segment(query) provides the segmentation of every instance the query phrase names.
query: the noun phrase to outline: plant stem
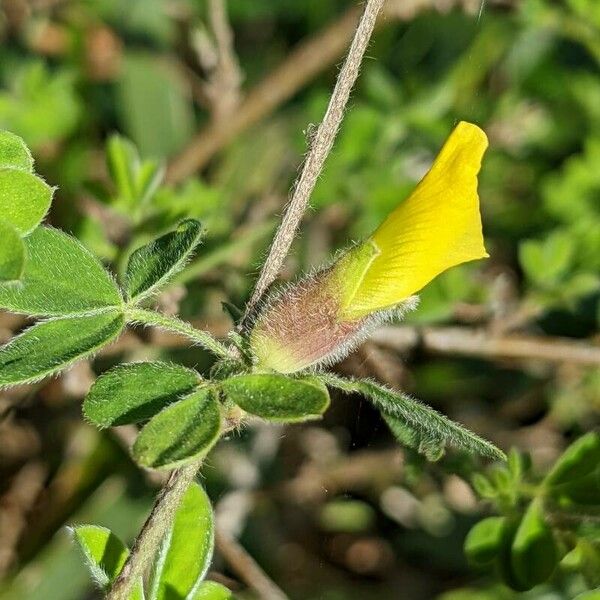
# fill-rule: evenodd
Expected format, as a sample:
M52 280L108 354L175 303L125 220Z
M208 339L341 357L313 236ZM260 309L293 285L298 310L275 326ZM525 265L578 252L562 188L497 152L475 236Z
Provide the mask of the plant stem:
M195 328L191 325L175 317L169 316L153 311L132 307L126 308L126 319L131 322L154 326L183 335L184 336L218 356L224 358L232 358L233 356L229 349L219 342L208 333Z
M279 227L273 241L267 258L263 265L251 298L247 306L244 321L251 315L253 310L267 289L277 276L294 238L326 159L331 150L344 115L345 109L353 86L359 74L360 66L384 0L367 0L365 7L352 41L345 61L339 74L324 117L313 137L300 175L294 184L292 194Z
M132 591L137 581L143 576L146 569L151 563L166 533L173 522L175 513L180 504L182 498L189 486L193 482L201 463L195 463L173 471L166 484L158 494L151 512L136 539L126 562L107 595L106 600L129 600Z

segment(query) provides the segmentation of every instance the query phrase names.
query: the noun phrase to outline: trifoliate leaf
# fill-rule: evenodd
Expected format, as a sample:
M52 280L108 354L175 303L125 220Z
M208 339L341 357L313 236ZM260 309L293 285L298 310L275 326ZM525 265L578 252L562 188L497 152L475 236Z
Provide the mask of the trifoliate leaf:
M173 525L165 537L155 564L149 600L170 600L174 598L189 598L200 585L208 570L212 558L214 542L214 528L212 508L209 500L203 489L198 484L192 484L187 491L176 513Z
M412 430L416 431L420 436L420 444L429 439L437 446L441 442L481 455L506 460L504 453L492 444L485 440L431 408L404 394L388 389L369 380L353 380L341 378L331 374L322 374L319 378L327 384L349 393L359 393L368 398L385 413L406 422Z
M186 398L168 406L150 420L141 431L133 447L133 456L143 466L154 468L169 468L189 462L206 454L217 440L221 427L220 407L214 390L210 387L206 386Z
M33 168L33 159L27 146L23 140L18 136L8 131L0 131L0 168L13 168L22 170L28 172L32 172Z
M13 286L2 286L2 282L13 282L19 279L22 275L25 267L26 255L25 246L17 230L9 223L0 220L0 295L3 289L12 289Z
M12 224L22 236L30 232L39 224L46 214L51 204L53 189L40 178L31 173L15 168L1 168L0 173L0 214L3 220Z
M122 302L122 298L114 280L101 264L77 239L59 230L48 227L39 227L24 239L27 256L25 268L20 285L0 287L0 307L15 312L38 316L60 316L88 312L112 306L119 306Z
M123 315L115 310L97 314L44 321L29 328L0 349L0 387L33 382L60 371L80 359L90 355L117 337L124 325Z
M129 259L126 271L124 286L129 299L138 302L145 298L163 285L173 276L183 268L192 255L202 236L202 227L199 221L190 219L180 223L177 229L134 251Z
M160 362L142 362L119 365L97 378L84 401L83 410L85 417L99 427L107 427L139 422L148 419L167 406L189 394L200 383L200 376L194 371L178 365Z
M222 389L230 400L247 412L254 415L271 421L292 423L317 418L329 407L329 395L325 386L314 378L296 379L277 374L252 374L232 377L221 382Z
M128 550L120 539L107 528L91 525L81 525L71 528L74 538L82 552L87 566L95 582L102 588L108 588L120 572L129 554ZM141 580L130 595L130 600L144 600Z

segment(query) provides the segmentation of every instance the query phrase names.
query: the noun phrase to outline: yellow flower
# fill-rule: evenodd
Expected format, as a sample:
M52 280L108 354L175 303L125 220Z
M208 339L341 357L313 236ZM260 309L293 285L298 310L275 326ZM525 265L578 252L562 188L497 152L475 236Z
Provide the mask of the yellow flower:
M474 124L460 122L450 135L429 171L408 198L398 206L368 239L345 253L329 267L289 288L268 303L257 319L249 339L261 367L284 372L292 372L314 364L339 359L360 341L371 326L390 314L389 310L402 305L436 276L452 266L488 256L484 247L477 189L477 177L487 144L486 134Z

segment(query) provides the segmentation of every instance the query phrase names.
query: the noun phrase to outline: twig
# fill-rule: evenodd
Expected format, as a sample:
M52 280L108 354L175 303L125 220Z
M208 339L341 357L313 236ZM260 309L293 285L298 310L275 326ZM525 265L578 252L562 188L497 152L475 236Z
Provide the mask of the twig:
M240 133L261 120L291 97L306 84L337 61L346 48L356 27L360 14L359 7L351 7L344 14L313 37L302 43L272 72L252 89L237 109L225 122L211 123L196 134L185 149L171 161L167 174L167 180L172 183L178 183L206 165L213 156ZM427 9L438 10L439 0L389 0L377 24L409 20ZM443 0L443 10L449 10L456 6L468 8L473 4L472 0ZM509 4L503 0L489 0L489 4L500 5Z
M216 547L219 552L228 563L233 571L252 589L257 593L261 600L288 600L288 596L273 582L258 564L234 538L221 530L217 529L215 533L215 541Z
M600 347L563 338L548 338L540 336L510 335L496 337L487 330L462 327L431 327L419 328L407 326L388 326L375 331L371 337L372 341L382 346L399 351L404 351L419 347L434 353L471 356L490 359L505 359L538 360L553 362L567 362L585 365L600 365Z
M344 111L352 88L358 76L362 60L374 28L377 17L385 0L368 0L353 39L346 59L338 77L325 114L322 121L314 135L300 175L293 188L292 195L272 244L267 258L262 267L261 272L250 300L246 308L246 317L250 314L257 303L277 276L297 231L299 224L306 209L312 192L333 144L344 115Z
M158 494L151 512L134 543L130 554L124 566L107 595L107 600L128 600L134 586L150 564L161 542L172 523L177 509L185 492L193 481L200 466L198 462L180 469L173 471L168 481Z

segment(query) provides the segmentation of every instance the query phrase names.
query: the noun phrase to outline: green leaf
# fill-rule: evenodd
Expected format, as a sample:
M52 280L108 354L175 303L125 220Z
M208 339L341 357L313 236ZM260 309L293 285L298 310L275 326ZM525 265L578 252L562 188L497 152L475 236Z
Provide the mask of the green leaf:
M568 447L555 464L544 480L543 485L547 493L558 499L561 504L572 503L596 505L600 492L600 434L593 431L581 437Z
M410 426L404 421L382 411L382 416L386 422L390 430L398 442L403 445L414 449L425 456L429 461L434 462L442 458L445 452L444 443L443 441L432 436L424 436L416 429Z
M15 168L1 168L0 173L0 214L3 220L10 222L22 235L29 233L39 224L46 214L51 204L53 189L40 178L31 173Z
M91 525L82 525L71 528L74 538L82 552L87 566L95 582L102 588L107 588L119 574L129 554L128 550L121 540L107 528ZM130 596L130 600L143 600L143 591L141 580Z
M0 349L0 387L33 382L60 371L80 359L92 354L118 336L124 325L123 315L115 310L102 313L61 319L53 319L41 322L29 328Z
M486 518L478 522L469 532L466 538L464 546L465 554L470 563L479 567L488 565L494 560L500 551L505 538L507 523L504 517L495 516Z
M48 227L39 227L24 239L27 256L25 269L19 286L0 287L0 307L15 312L39 316L61 316L94 311L112 306L122 305L121 295L112 277L95 257L75 238L59 230Z
M219 404L214 389L207 385L186 398L168 406L150 420L141 431L133 447L133 456L143 466L154 468L171 468L189 462L206 454L218 439L221 427L221 417Z
M33 159L27 146L23 140L18 136L8 131L0 131L0 168L11 168L23 170L29 172L33 172Z
M197 372L178 365L161 362L142 362L119 365L96 379L83 404L83 411L86 418L101 428L138 422L148 419L167 406L187 395L200 383L201 378Z
M433 443L441 442L461 448L467 451L485 456L506 460L505 454L491 443L485 440L431 408L404 394L390 390L369 380L351 380L338 377L328 373L319 376L321 380L327 384L349 393L360 393L368 398L385 413L405 422L414 430L418 432L422 439L431 439Z
M201 584L197 591L190 596L190 600L233 600L233 594L228 588L216 582L210 581L206 581Z
M167 534L161 547L155 566L150 600L183 600L193 595L193 591L197 589L206 575L212 559L214 543L214 527L211 503L204 490L198 484L192 484L187 491L176 513L173 525Z
M528 508L518 528L512 544L511 555L512 572L523 589L529 589L547 580L554 570L558 561L558 553L552 530L546 522L543 514L541 502L535 499Z
M575 596L574 600L600 600L600 588L597 589L584 592Z
M177 229L134 251L129 259L125 276L125 288L129 299L138 302L145 298L163 285L173 276L183 268L192 255L202 236L202 226L198 220L189 219L180 223Z
M256 374L252 375L240 375L222 381L220 385L230 400L251 414L271 421L292 423L317 418L329 407L329 395L325 386L315 378L305 379L295 379L277 374Z
M17 230L9 223L0 220L0 283L19 280L22 275L25 267L26 255L25 246ZM8 287L0 285L0 295L3 289L11 289L13 286Z
M127 139L119 135L112 135L109 139L106 146L106 154L107 166L120 198L127 204L132 204L135 197L135 170L139 160L138 154L134 145Z

